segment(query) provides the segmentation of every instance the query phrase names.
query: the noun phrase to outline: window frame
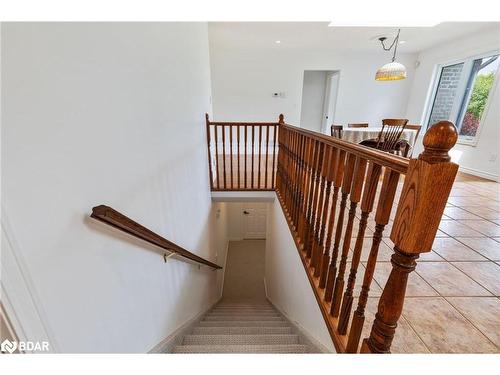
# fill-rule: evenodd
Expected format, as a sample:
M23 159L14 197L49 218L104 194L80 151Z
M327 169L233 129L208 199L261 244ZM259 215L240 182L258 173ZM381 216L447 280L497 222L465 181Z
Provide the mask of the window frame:
M449 60L436 64L434 69L428 97L425 107L425 114L423 123L427 130L431 124L429 122L436 96L443 68L453 65L464 63L459 83L457 89L457 93L460 93L460 101L456 98L450 114L451 119L447 119L454 123L458 130L456 122L461 111L462 104L468 105L470 97L470 92L467 100L464 101L465 92L474 62L475 60L496 55L500 55L500 50L494 50L472 55L468 57ZM457 144L461 144L476 147L480 137L483 125L483 121L487 116L491 104L492 98L491 94L495 92L499 80L500 70L500 63L495 73L495 78L489 94L476 134L473 139L465 139L459 135Z

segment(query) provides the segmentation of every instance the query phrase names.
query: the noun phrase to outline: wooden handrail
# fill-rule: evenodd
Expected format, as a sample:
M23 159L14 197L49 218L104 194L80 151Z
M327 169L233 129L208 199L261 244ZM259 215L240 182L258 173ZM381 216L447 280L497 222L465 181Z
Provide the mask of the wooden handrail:
M262 126L281 125L277 122L219 122L209 121L209 125L216 126L214 125L221 126L223 125L228 126L232 125L235 126Z
M307 136L312 139L333 147L340 149L365 159L373 161L382 166L387 167L402 174L406 174L409 163L409 159L375 149L364 146L344 140L319 133L306 129L287 124L282 126Z
M140 239L164 249L195 262L206 265L215 269L222 269L222 267L196 255L176 244L164 238L110 207L105 205L98 205L100 206L93 207L91 217Z

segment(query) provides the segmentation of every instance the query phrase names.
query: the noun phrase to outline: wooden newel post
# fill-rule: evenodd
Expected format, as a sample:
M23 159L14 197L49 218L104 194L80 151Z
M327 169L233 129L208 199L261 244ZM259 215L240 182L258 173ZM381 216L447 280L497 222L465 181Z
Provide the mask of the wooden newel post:
M433 125L427 132L423 140L424 150L418 158L410 161L390 238L394 243L394 252L391 261L393 267L379 301L378 308L369 338L364 340L361 349L361 353L389 353L399 318L403 308L408 276L416 267L416 261L420 253L430 252L450 192L459 166L451 162L448 152L455 144L457 140L457 132L453 124L447 121L442 121Z
M281 125L285 124L284 123L284 115L282 114L279 115L279 119L278 123Z

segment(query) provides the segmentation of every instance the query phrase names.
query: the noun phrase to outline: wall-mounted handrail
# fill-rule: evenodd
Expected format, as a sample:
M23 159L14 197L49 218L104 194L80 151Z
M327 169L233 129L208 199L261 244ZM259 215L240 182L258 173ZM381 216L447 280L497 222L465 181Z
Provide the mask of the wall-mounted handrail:
M195 262L206 265L215 269L222 269L222 267L196 255L176 244L164 238L110 207L105 205L98 205L100 206L93 207L91 217L102 222L138 238L183 257Z

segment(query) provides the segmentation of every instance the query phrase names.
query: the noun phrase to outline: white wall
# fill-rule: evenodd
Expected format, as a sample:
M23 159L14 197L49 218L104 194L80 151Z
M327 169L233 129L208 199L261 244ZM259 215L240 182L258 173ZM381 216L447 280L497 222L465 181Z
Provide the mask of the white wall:
M409 99L407 117L414 123L424 123L428 101L432 100L431 96L430 87L437 70L437 65L442 64L488 52L500 51L500 27L496 27L489 30L483 31L455 41L426 50L420 53L417 59L421 65L416 69L414 81ZM458 162L464 171L471 172L487 178L498 179L500 175L500 155L498 155L500 148L500 84L496 84L495 89L491 93L489 109L483 116L478 143L474 146L457 144L454 149L460 158ZM421 141L426 130L423 130L417 147L414 152L415 157L422 149ZM496 161L489 161L493 153L497 155Z
M414 74L415 54L399 55L398 60L407 66L409 79L393 82L379 82L374 80L376 70L390 59L384 51L360 53L325 48L306 52L289 50L278 48L264 52L245 45L237 49L231 49L223 45L210 34L210 51L214 118L221 121L228 120L268 121L277 119L279 113L284 113L287 124L300 125L303 78L304 70L340 70L340 75L338 97L335 118L335 123L344 124L351 122L367 122L371 125L379 125L383 118L404 117L407 111L407 100ZM272 92L285 92L286 98L272 98Z
M12 268L2 269L3 299L8 299L16 309L25 301L17 300L19 290L29 289L42 323L46 326L52 349L67 352L146 352L175 329L210 306L220 297L220 273L175 259L164 264L161 251L87 218L94 205L107 204L182 246L209 260L222 263L226 244L225 204L212 205L209 192L204 113L210 111L210 79L207 25L200 23L45 23L2 24L2 228L8 237L3 244L11 247L12 252L2 252L2 265L9 261L5 254L12 253L21 271L31 282L13 283ZM31 322L21 322L28 331Z
M323 109L325 97L326 79L327 71L304 71L301 110L300 124L303 127L314 131L321 132L323 120Z
M334 347L311 287L290 231L279 202L269 203L267 226L265 274L267 296L274 305L300 326L315 339L331 351L335 351Z

